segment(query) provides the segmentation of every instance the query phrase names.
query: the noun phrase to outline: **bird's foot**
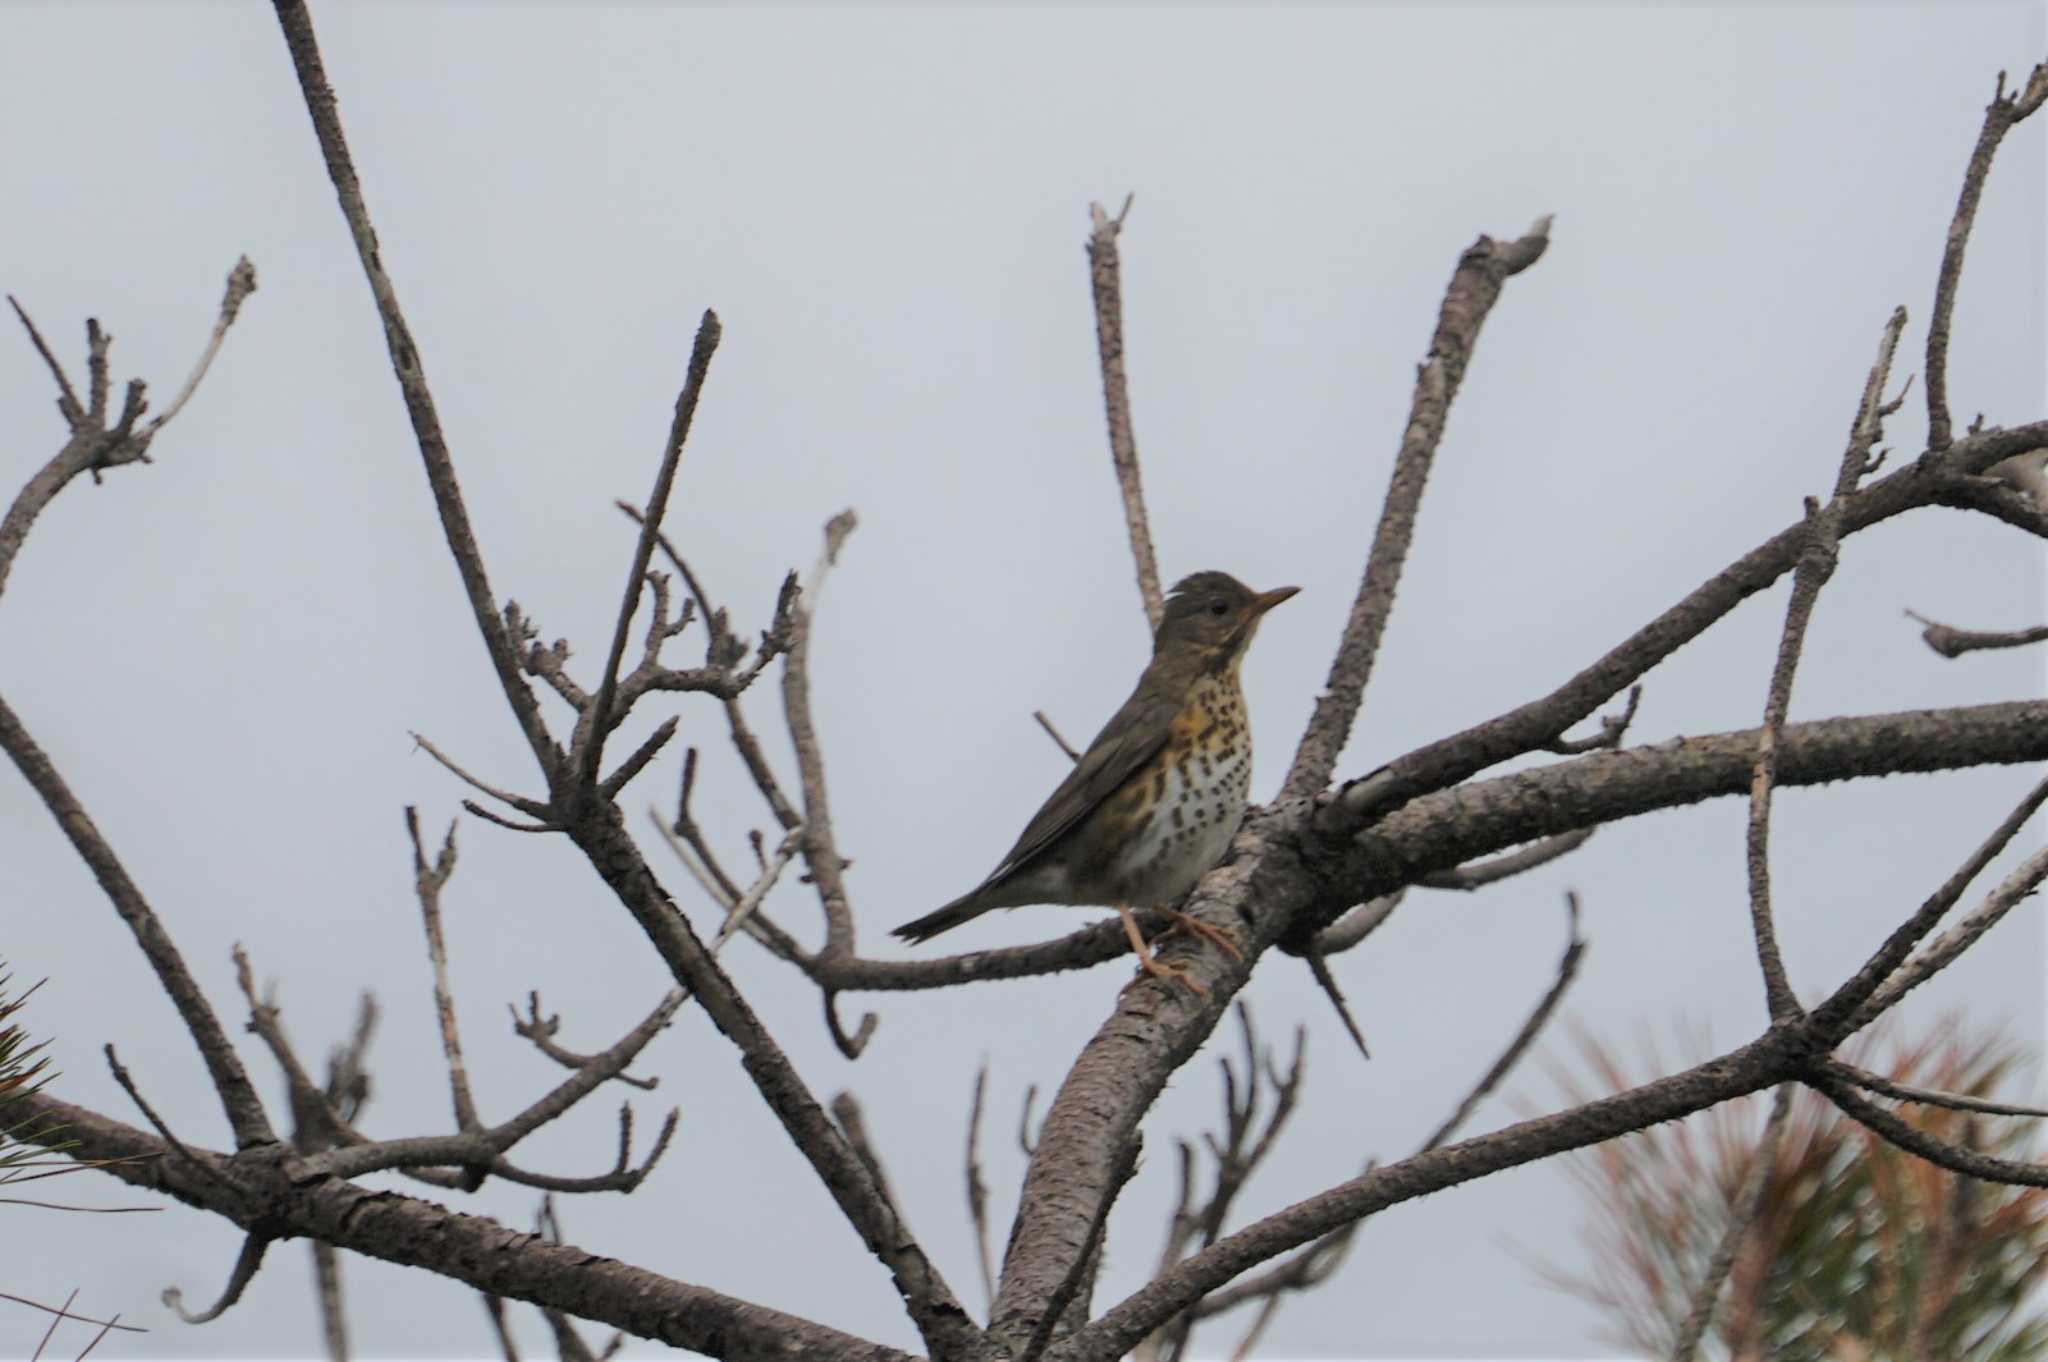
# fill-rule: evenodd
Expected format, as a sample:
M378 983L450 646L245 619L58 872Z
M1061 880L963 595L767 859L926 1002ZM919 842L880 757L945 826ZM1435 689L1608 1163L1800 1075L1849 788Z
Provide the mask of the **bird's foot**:
M1173 923L1167 934L1177 930L1184 931L1213 943L1234 959L1242 961L1243 955L1234 934L1227 929L1213 925L1180 910L1160 907L1159 912Z
M1193 972L1188 966L1169 964L1148 953L1139 957L1140 971L1126 986L1126 990L1142 982L1147 975L1166 981L1180 983L1198 998L1208 997L1208 990L1193 977Z
M1207 997L1207 989L1192 977L1192 970L1185 966L1165 964L1149 951L1128 905L1118 903L1117 908L1133 952L1141 966L1142 974L1133 979L1126 989L1140 982L1145 974L1164 980L1181 982L1197 997Z

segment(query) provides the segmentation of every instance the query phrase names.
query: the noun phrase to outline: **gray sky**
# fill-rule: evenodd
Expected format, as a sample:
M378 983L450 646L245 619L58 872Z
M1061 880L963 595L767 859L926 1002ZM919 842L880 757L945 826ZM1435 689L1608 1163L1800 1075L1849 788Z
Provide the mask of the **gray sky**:
M1340 769L1350 775L1547 689L1789 519L1829 482L1883 319L1901 301L1913 312L1900 367L1915 370L1942 237L1993 76L2044 55L2038 5L1012 10L323 5L315 16L387 260L416 332L496 585L597 666L632 545L613 498L644 498L701 308L726 324L669 525L744 631L764 624L783 570L815 558L821 521L850 504L863 519L822 599L812 677L863 948L979 879L1062 772L1033 708L1083 739L1124 696L1147 650L1104 443L1083 246L1088 201L1139 195L1123 243L1131 387L1164 573L1215 567L1303 594L1268 620L1246 669L1269 796L1318 689L1353 591L1444 282L1464 245L1557 214L1550 253L1505 291L1455 409L1365 714ZM341 1037L362 987L384 1004L371 1132L437 1133L450 1119L399 809L443 825L464 793L407 738L416 728L490 780L537 784L466 617L364 286L266 6L10 6L0 47L0 277L74 363L88 313L115 333L115 369L172 392L242 251L262 280L211 379L141 468L70 490L40 521L0 602L0 687L63 766L240 1037L228 948L245 943L309 1057ZM1730 801L1611 828L1575 859L1472 898L1421 894L1338 970L1376 1053L1359 1062L1297 961L1271 958L1247 993L1271 1036L1310 1026L1310 1088L1292 1134L1240 1203L1259 1215L1411 1148L1470 1085L1547 984L1563 939L1562 889L1581 890L1592 951L1566 1012L1620 1044L1690 1021L1723 1046L1761 1025L1743 892L1740 806ZM692 1011L650 1048L641 1124L680 1103L677 1146L639 1194L564 1203L570 1238L589 1249L902 1345L915 1342L886 1282L746 1084L731 1049ZM979 1309L957 1166L973 1066L992 1063L991 1183L1005 1225L1023 1163L1009 1136L1025 1084L1051 1089L1128 971L881 999L875 1044L849 1066L822 1034L814 989L741 942L730 963L820 1095L853 1086L925 1243ZM1538 1282L1504 1242L1573 1264L1578 1206L1557 1167L1536 1166L1389 1212L1367 1228L1337 1285L1284 1311L1266 1339L1273 1356L1583 1354L1599 1320ZM486 1119L523 1104L557 1075L507 1028L503 1005L538 987L578 1049L606 1045L660 995L659 963L570 847L466 822L447 907L454 976ZM2034 547L1994 523L1933 510L1851 540L1815 622L1794 719L2037 695L2039 662L2023 653L1937 660L1898 612L1909 605L1966 627L2019 627L2046 615ZM49 982L32 1007L72 1098L135 1120L97 1054L109 1040L185 1138L226 1139L196 1056L129 938L23 783L0 778L0 886L12 969ZM2033 774L2001 769L1782 796L1774 871L1789 969L1809 999L1849 970L2005 811ZM232 1315L195 1330L156 1305L165 1284L211 1300L238 1242L231 1226L182 1211L112 1220L20 1210L41 1251L6 1261L4 1288L149 1324L100 1356L310 1355L319 1346L304 1248L286 1245ZM2010 423L2042 415L2042 126L2008 141L1973 236L1950 368L1956 414ZM1754 724L1783 607L1773 592L1651 676L1635 739ZM349 1261L363 1355L478 1355L491 1345L473 1295L441 1278ZM1118 1209L1102 1305L1144 1280L1171 1195L1171 1139L1214 1120L1218 1085L1206 1058L1188 1067L1146 1125L1150 1162ZM1952 1008L2039 1039L2041 931L2027 911L1906 1010L1916 1025ZM46 374L20 338L0 344L8 483L18 485L61 438ZM736 856L763 815L708 704L683 702L684 736L706 748L699 812ZM529 1144L525 1163L571 1173L609 1164L613 1116L596 1103ZM947 950L1046 938L1082 917L1039 908L973 924ZM470 1204L526 1227L535 1195L494 1186ZM768 907L810 937L817 910L792 880ZM678 749L637 786L632 808L673 797ZM41 1319L0 1314L0 1351L29 1348ZM1892 432L1910 456L1925 422L1917 387ZM1509 1087L1540 1107L1556 1090L1533 1063ZM788 770L771 686L751 706ZM139 1199L81 1178L66 1193L110 1205ZM1474 1129L1513 1119L1515 1098L1493 1099Z

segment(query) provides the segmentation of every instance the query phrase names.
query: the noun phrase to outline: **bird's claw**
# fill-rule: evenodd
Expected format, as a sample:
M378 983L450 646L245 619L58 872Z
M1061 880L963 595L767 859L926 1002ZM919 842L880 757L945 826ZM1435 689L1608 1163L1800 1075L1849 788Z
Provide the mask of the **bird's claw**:
M1243 955L1235 936L1229 929L1208 923L1185 912L1173 909L1161 909L1162 914L1171 919L1172 925L1167 932L1182 930L1213 943L1235 960L1242 961Z

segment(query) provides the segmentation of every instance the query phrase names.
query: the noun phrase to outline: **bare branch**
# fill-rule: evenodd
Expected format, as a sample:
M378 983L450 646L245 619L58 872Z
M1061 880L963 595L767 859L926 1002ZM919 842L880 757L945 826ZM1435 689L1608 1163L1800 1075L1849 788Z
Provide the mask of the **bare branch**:
M1753 936L1770 1016L1777 1021L1799 1012L1783 965L1776 939L1770 894L1769 825L1779 745L1807 629L1819 593L1835 571L1845 501L1870 467L1870 453L1882 433L1883 391L1907 316L1903 306L1891 313L1855 413L1832 496L1824 508L1810 498L1807 502L1808 539L1795 570L1779 649L1771 676L1751 781L1746 856Z
M1768 1118L1724 1227L1669 1356L1672 1362L1691 1362L1711 1320L1723 1285L1741 1245L1758 1215L1796 1085L1786 1082L1777 1087Z
M240 1154L262 1195L259 1202L205 1171L225 1159L212 1151L187 1151L192 1157L170 1157L170 1145L144 1132L38 1091L9 1110L10 1123L32 1122L28 1129L62 1129L48 1139L74 1141L73 1156L122 1160L107 1167L111 1175L238 1221L256 1214L280 1237L316 1237L345 1251L428 1270L479 1290L552 1308L691 1351L730 1355L764 1355L791 1348L819 1357L860 1358L868 1362L912 1362L906 1354L785 1313L624 1264L572 1245L511 1233L498 1221L332 1176L310 1176L287 1146L273 1143ZM438 1250L422 1259L417 1246L432 1243Z
M680 723L676 716L671 716L654 731L600 787L601 796L606 799L614 799L632 779L644 769L673 737Z
M1110 218L1100 203L1090 203L1091 230L1087 245L1110 450L1122 500L1142 604L1151 630L1157 630L1163 611L1163 594L1145 506L1132 422L1125 361L1118 238L1135 196L1129 195L1115 218Z
M2035 66L2023 90L2011 97L2006 96L2003 71L1968 163L1939 270L1927 340L1925 368L1929 422L1927 447L1940 452L1951 444L1951 420L1948 407L1946 366L1952 317L1966 246L1991 163L2002 139L2011 127L2036 111L2048 95L2048 64Z
M867 1170L884 1199L894 1208L900 1205L891 1187L882 1163L866 1129L863 1110L856 1096L849 1090L838 1094L832 1099L831 1110L853 1149Z
M1358 714L1408 552L1423 491L1448 416L1484 322L1506 279L1535 263L1547 246L1552 219L1545 215L1519 240L1502 244L1484 235L1461 255L1445 294L1427 357L1419 369L1408 421L1403 433L1366 569L1326 682L1283 785L1283 796L1306 797L1326 787Z
M1991 632L1959 630L1926 617L1908 608L1904 614L1925 626L1921 637L1931 649L1944 657L1952 659L1973 651L2027 646L2048 640L2048 625L2012 631Z
M1600 718L1599 732L1577 740L1558 739L1545 744L1544 749L1554 754L1567 756L1578 755L1593 751L1618 749L1637 712L1642 694L1641 684L1631 688L1622 714Z
M66 372L47 344L33 321L13 294L8 294L7 300L26 331L33 346L50 371L59 390L58 407L69 427L75 430L86 422L86 410L79 402Z
M823 994L823 1009L828 1031L842 1055L849 1060L858 1060L880 1024L878 1015L873 1012L864 1013L855 1031L849 1034L845 1029L837 1011L838 991L827 987Z
M501 1355L505 1362L521 1362L521 1356L511 1331L503 1298L489 1293L480 1293L499 1345Z
M984 1110L988 1066L985 1060L978 1070L974 1086L966 1141L965 1160L966 1196L970 1219L975 1235L985 1301L992 1305L995 1295L995 1275L990 1245L987 1206L988 1194L981 1167L979 1153L980 1135Z
M833 835L821 745L810 712L808 663L816 606L823 582L858 519L850 508L833 517L825 526L823 551L798 602L782 679L786 720L798 764L804 804L801 825L801 848L825 916L826 940L823 953L828 959L850 955L853 948L853 920L843 877L846 862L839 852Z
M316 1240L311 1243L311 1255L314 1267L316 1297L328 1362L349 1362L350 1350L339 1253L329 1244Z
M1553 740L1738 606L1797 566L1810 540L1804 517L1717 574L1554 691L1454 735L1431 742L1343 787L1342 793L1317 812L1316 829L1332 836L1355 830L1421 794L1442 789L1496 763L1530 752ZM1986 430L1957 441L1938 460L1917 462L1845 497L1838 533L1843 537L1920 506L1957 500L1956 478L1976 474L2013 455L2048 446L2048 421L2006 429Z
M187 1324L204 1324L218 1318L238 1302L259 1269L271 1240L267 1235L251 1232L245 1239L221 1296L212 1306L198 1313L189 1312L184 1308L181 1289L174 1286L165 1288L161 1294L162 1303L172 1310Z
M790 861L796 854L802 839L802 830L798 829L787 833L757 879L734 903L713 941L711 949L716 954L731 936L751 919Z
M1893 1006L1908 993L1948 966L2014 907L2035 893L2048 877L2048 847L2025 860L1979 906L1897 969L1848 1022L1851 1031L1859 1029Z
M1791 1076L1801 1063L1797 1037L1782 1028L1716 1059L1613 1096L1438 1148L1374 1170L1286 1208L1228 1236L1157 1278L1092 1322L1057 1352L1058 1362L1106 1362L1121 1355L1164 1319L1252 1266L1390 1206L1491 1172L1594 1143L1757 1091Z
M102 1321L70 1312L70 1306L75 1300L77 1293L75 1289L67 1297L63 1307L52 1307L40 1302L7 1292L0 1292L0 1298L38 1310L51 1315L51 1322L40 1346L46 1345L57 1326L67 1319L98 1326L103 1330L116 1329L131 1333L145 1333L149 1331L137 1326L118 1324L119 1316L115 1315L109 1321Z
M1111 1177L1088 1226L1081 1248L1065 1275L1049 1296L1049 1307L1027 1340L1018 1362L1036 1362L1053 1340L1057 1328L1090 1272L1090 1264L1098 1262L1109 1215L1118 1197L1137 1169L1142 1149L1142 1136L1134 1132L1111 1169Z
M464 1134L475 1134L481 1129L462 1054L452 995L448 980L446 952L439 907L440 893L452 875L456 862L455 825L452 821L435 861L428 862L421 839L416 807L406 806L405 823L412 844L416 895L420 905L434 984L436 1011L450 1081L457 1128Z
M238 942L231 951L239 986L251 1011L247 1029L260 1037L273 1054L285 1076L294 1118L293 1143L299 1149L310 1151L328 1147L347 1138L347 1122L334 1111L328 1093L312 1080L285 1034L273 987L269 995L259 999L247 953Z
M1853 1030L1869 1023L1883 1008L1867 1006L1881 987L1891 993L1891 1003L1941 967L1936 965L1908 984L1894 978L1911 951L1958 901L1971 884L2048 799L2048 779L2037 784L1947 880L1921 906L1914 915L1893 932L1865 964L1812 1014L1830 1048ZM2026 883L2024 875L2016 882L2011 878L1992 895L1992 901L2017 902ZM1990 926L1988 921L1968 941ZM1895 993L1888 986L1899 983Z
M1836 1059L1823 1059L1819 1064L1831 1075L1893 1099L1943 1107L1948 1109L1994 1115L2034 1118L2048 1117L2048 1108L2004 1103L1963 1094L1913 1086L1896 1082L1884 1076Z
M1337 920L1317 933L1313 943L1313 953L1324 956L1338 954L1353 948L1379 927L1403 901L1408 889L1404 887L1351 907Z
M1456 1132L1484 1098L1491 1093L1519 1061L1540 1033L1575 978L1586 944L1579 931L1580 909L1577 893L1569 890L1565 897L1568 920L1568 942L1559 964L1556 978L1505 1049L1453 1112L1424 1142L1419 1152L1426 1152L1440 1146Z
M1489 860L1419 876L1415 882L1420 887L1442 890L1472 891L1532 870L1561 858L1588 842L1598 829L1589 827L1547 838Z
M631 622L644 589L656 537L667 506L684 445L722 329L716 313L708 309L702 315L683 385L675 404L669 436L649 499L598 691L583 725L580 780L588 786L596 781L606 738L615 720L612 707Z
M1031 1132L1033 1111L1038 1091L1036 1083L1027 1086L1021 1107L1017 1135L1017 1142L1022 1153L1028 1158L1035 1154L1037 1141Z
M561 752L548 733L533 694L521 676L518 658L498 607L466 509L426 377L423 358L405 320L381 254L339 119L335 94L327 78L305 0L273 0L322 155L381 319L394 374L402 393L450 551L455 560L475 622L490 657L501 688L539 765L552 781L560 764Z
M207 344L189 377L166 409L150 421L141 438L149 440L180 412L196 391L218 353L229 329L237 318L242 303L257 289L255 266L243 255L231 269L218 315Z
M554 816L551 806L547 803L511 793L482 781L457 764L421 734L415 731L410 734L418 748L425 751L439 764L473 788L544 823L552 823Z
M254 270L244 257L231 274L227 299L204 359L169 411L138 430L137 424L147 407L144 382L137 378L128 384L121 412L113 425L107 423L107 397L110 380L107 356L112 338L93 320L87 321L90 406L82 406L65 372L25 310L11 294L8 299L37 352L49 368L58 388L57 406L71 433L54 456L25 484L0 521L0 592L4 590L12 565L37 517L80 473L89 473L97 483L104 469L135 462L150 462L148 451L154 436L191 394L217 349L240 303L254 287Z
M1940 1140L1857 1095L1848 1084L1821 1070L1809 1074L1806 1080L1846 1114L1888 1142L1931 1163L1970 1178L2007 1185L2048 1187L2048 1164L2027 1163L1995 1157Z
M1032 716L1052 740L1071 761L1077 762L1081 760L1082 754L1067 741L1042 710L1034 710Z
M199 1051L238 1146L244 1148L276 1139L249 1078L214 1012L157 915L60 773L4 699L0 699L0 744L57 823L132 934L160 984L178 1012Z
M554 1041L562 1020L558 1013L542 1018L538 990L528 992L529 1016L522 1020L517 1010L508 1005L515 1033L528 1040L543 1054L565 1068L580 1069L595 1062L595 1057L572 1052ZM658 1075L641 1078L621 1072L612 1076L617 1081L648 1092L659 1087Z

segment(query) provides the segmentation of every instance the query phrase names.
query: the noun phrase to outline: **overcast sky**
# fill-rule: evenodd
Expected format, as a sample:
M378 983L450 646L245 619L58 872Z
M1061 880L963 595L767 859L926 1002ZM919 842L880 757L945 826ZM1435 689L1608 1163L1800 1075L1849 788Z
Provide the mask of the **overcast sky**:
M1943 233L1994 76L2048 55L2039 5L1013 10L318 4L316 20L388 264L414 327L496 586L597 666L632 545L612 500L645 496L701 309L725 323L669 526L749 634L840 508L862 516L821 604L812 676L863 949L981 878L1064 769L1031 710L1085 738L1122 699L1148 652L1105 446L1083 246L1089 200L1138 195L1123 241L1131 392L1164 574L1213 568L1303 593L1268 620L1245 670L1269 797L1317 692L1356 581L1445 280L1464 246L1557 214L1549 254L1505 289L1453 413L1347 775L1543 692L1789 519L1828 484L1884 318L1911 309L1900 371L1916 370ZM273 1094L273 1066L241 1027L228 950L244 943L311 1059L341 1037L364 987L382 1002L372 1134L441 1133L450 1121L400 808L443 826L465 792L410 742L418 729L485 777L538 794L442 544L372 308L266 5L10 5L0 17L0 277L74 363L87 314L114 332L114 370L175 390L244 251L262 279L210 380L141 467L72 488L39 522L0 601L0 689L55 757L148 894ZM1297 961L1270 957L1247 993L1271 1036L1310 1026L1310 1087L1292 1133L1240 1203L1259 1215L1412 1148L1471 1084L1549 982L1576 886L1592 948L1566 1013L1619 1045L1689 1024L1723 1047L1762 1023L1743 892L1740 805L1731 801L1612 827L1570 861L1472 897L1419 894L1337 971L1375 1048L1360 1062ZM687 1012L644 1057L643 1128L672 1101L684 1119L668 1161L636 1195L565 1202L567 1233L583 1247L897 1344L915 1345L892 1292L698 1012ZM853 1065L823 1035L815 990L741 941L728 959L817 1092L856 1089L918 1233L979 1310L957 1164L974 1066L992 1064L988 1168L1001 1235L1023 1166L1011 1134L1025 1085L1051 1089L1130 971L877 999L878 1037ZM1333 1287L1282 1312L1265 1342L1274 1357L1586 1354L1601 1321L1541 1283L1508 1244L1571 1266L1580 1207L1557 1166L1533 1166L1376 1219ZM569 846L468 821L446 906L454 982L486 1120L520 1107L558 1074L509 1031L503 1006L538 988L576 1049L608 1045L665 987L641 935ZM1794 719L2037 696L2034 656L1934 657L1899 611L1908 605L1965 627L2021 627L2046 616L2035 548L1995 522L1932 510L1851 540L1815 621ZM49 978L27 1018L52 1040L63 1095L135 1121L97 1053L109 1040L185 1139L228 1141L194 1051L127 934L13 771L0 778L0 947L19 979ZM1810 1001L1863 957L2037 777L2009 768L1781 796L1775 889L1790 973ZM99 1356L305 1356L320 1346L304 1247L285 1245L231 1315L192 1329L156 1304L166 1284L210 1301L239 1242L231 1225L182 1210L112 1219L20 1210L0 1288L148 1324ZM2013 135L1984 196L1957 316L1950 385L1960 422L2042 416L2042 123ZM1650 677L1634 739L1754 725L1784 604L1775 591ZM349 1259L352 1324L364 1356L482 1355L492 1346L474 1294L442 1279ZM1218 1083L1207 1058L1188 1067L1146 1124L1150 1161L1119 1207L1099 1306L1146 1278L1172 1190L1171 1139L1214 1120ZM2025 910L1904 1012L1913 1028L1948 1010L2040 1040L2039 909ZM735 858L764 816L706 702L646 705L635 733L673 711L705 753L699 813ZM20 337L0 343L5 481L18 486L62 439L47 375ZM522 1163L570 1173L609 1164L613 1116L597 1101L530 1142ZM1088 914L1037 908L974 923L930 952L1049 938ZM1475 1116L1482 1130L1558 1096L1536 1062ZM525 1228L536 1196L495 1185L468 1204ZM767 906L809 939L817 909L793 877ZM1910 458L1925 427L1918 382L1891 435ZM28 1350L42 1318L0 1314L0 1352ZM679 743L629 800L673 799ZM143 1198L81 1177L64 1193L105 1205ZM751 707L788 772L771 686ZM709 912L656 846L678 899Z

